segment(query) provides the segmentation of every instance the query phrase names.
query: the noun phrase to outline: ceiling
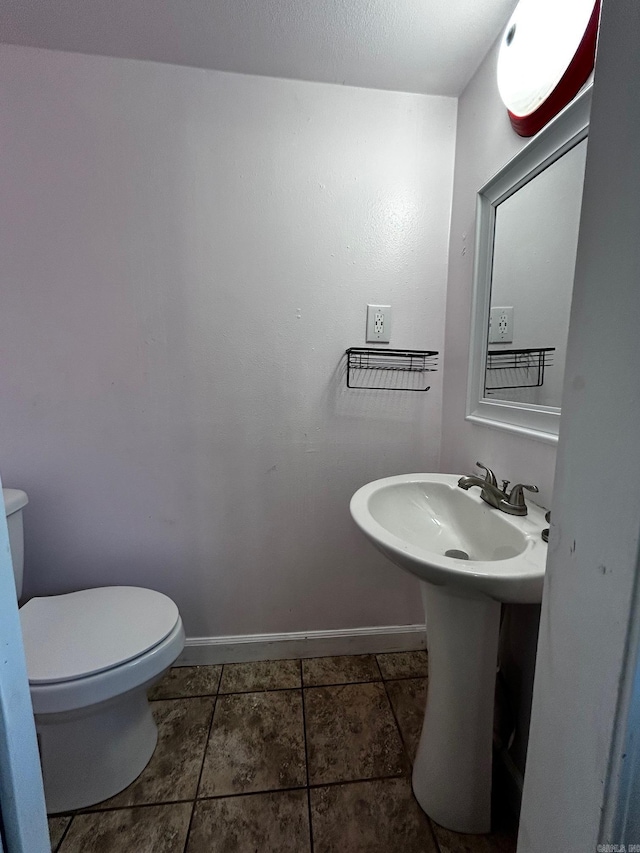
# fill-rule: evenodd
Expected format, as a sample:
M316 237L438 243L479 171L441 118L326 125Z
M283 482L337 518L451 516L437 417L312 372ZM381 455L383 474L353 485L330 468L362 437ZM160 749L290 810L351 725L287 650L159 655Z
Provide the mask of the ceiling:
M226 71L413 92L455 96L460 94L516 5L516 0L2 0L0 15L0 42L118 57L151 60Z

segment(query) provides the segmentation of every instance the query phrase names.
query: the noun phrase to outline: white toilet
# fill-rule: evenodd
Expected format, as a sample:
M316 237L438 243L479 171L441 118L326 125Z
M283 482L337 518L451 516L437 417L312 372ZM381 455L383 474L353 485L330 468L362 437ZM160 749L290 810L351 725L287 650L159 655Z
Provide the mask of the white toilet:
M85 590L62 595L32 598L20 610L30 689L41 757L47 812L65 812L95 804L121 791L139 775L150 759L157 741L157 730L145 692L162 676L183 650L185 634L175 602L159 592L135 587L113 586ZM21 597L23 570L23 533L22 510L29 500L23 491L3 488L17 596Z

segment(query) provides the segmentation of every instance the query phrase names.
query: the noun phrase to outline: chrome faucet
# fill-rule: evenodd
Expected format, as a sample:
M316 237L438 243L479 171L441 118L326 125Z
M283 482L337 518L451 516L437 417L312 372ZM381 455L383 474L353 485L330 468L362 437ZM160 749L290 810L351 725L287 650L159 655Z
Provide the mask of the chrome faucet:
M510 492L507 492L508 480L502 481L503 485L501 490L497 484L497 480L493 471L478 461L477 466L486 472L484 478L476 475L469 475L461 477L457 483L460 488L467 490L474 486L481 487L480 497L491 506L510 515L526 516L528 511L524 496L524 490L538 493L538 489L535 485L518 484L513 487Z

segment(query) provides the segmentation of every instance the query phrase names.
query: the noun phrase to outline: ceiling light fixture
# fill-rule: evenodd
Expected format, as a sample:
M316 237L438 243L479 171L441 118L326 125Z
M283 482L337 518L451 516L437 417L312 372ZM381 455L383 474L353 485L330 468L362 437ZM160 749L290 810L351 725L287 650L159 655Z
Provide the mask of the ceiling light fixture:
M533 136L572 100L587 80L594 66L600 6L600 0L520 0L505 29L500 48L497 71L498 88L514 129L520 136Z

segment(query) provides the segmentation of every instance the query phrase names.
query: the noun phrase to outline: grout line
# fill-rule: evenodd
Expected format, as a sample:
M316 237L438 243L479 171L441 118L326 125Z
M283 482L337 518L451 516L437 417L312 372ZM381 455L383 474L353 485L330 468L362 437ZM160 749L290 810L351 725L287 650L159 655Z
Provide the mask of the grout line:
M231 691L223 693L220 692L214 693L169 696L160 699L148 700L152 703L164 701L175 701L202 698L214 699L228 696L247 695L251 693L282 692L302 689L300 685L293 687L263 688L253 688L249 690L243 690ZM321 687L326 685L317 685Z
M238 690L223 692L225 693L219 692L217 696L245 695L251 693L274 692L280 692L290 690L298 690L302 689L301 683L293 687L271 687L273 688L256 687L246 690Z
M409 675L405 675L395 676L387 678L381 679L386 682L395 681L403 681L417 679L423 679L428 678L428 672L426 673L417 673Z
M320 788L387 780L395 779L408 778L407 774L403 772L398 774L390 775L383 775L372 777L365 777L353 779L324 782L311 783L307 785L288 786L284 788L272 788L231 793L223 793L216 795L210 795L198 798L197 802L203 802L209 800L214 800L235 798L266 794L275 794L285 792Z
M381 680L385 681L384 680L384 676L382 672L382 668L380 666L377 653L374 657L378 671L379 671Z
M118 805L101 808L97 808L94 806L87 807L77 812L73 817L84 815L97 815L104 814L109 812L129 810L141 808L152 808L158 806L165 806L192 803L195 798L185 798L174 800L165 800L154 802L138 803L119 806Z
M169 800L120 806L114 806L109 808L95 809L88 808L76 814L81 815L98 815L110 812L132 810L193 803L214 800L246 797L265 794L282 793L290 791L305 791L309 789L346 785L401 778L406 777L405 773L342 780L330 781L289 786L282 788L273 788L205 796L192 799ZM76 817L75 813L72 818Z
M216 795L210 795L198 798L196 802L205 802L209 800L215 800L247 797L265 794L275 794L293 791L303 791L335 786L356 784L397 779L408 778L405 773L390 775L384 775L326 782L311 783L307 785L288 786L284 788L272 788L232 793L224 793ZM148 805L160 805L158 804L145 804Z
M383 677L381 680L385 682L399 681L403 681L419 679L424 679L428 678L428 672L426 673L417 673L409 675L396 675L387 678Z
M370 678L356 681L341 681L322 683L304 683L295 687L257 688L241 691L231 691L223 693L218 693L218 696L233 695L241 695L246 693L269 692L276 692L297 689L311 689L315 688L367 684L376 684L385 681L401 681L415 679L426 678L427 676L423 674L411 674L413 675L396 676L389 678L382 677L373 679ZM190 697L175 697L178 698L192 698Z
M225 671L227 664L222 664L221 666L219 679L218 682L216 693L217 696L221 695L220 689L222 685Z
M325 687L330 687L352 685L379 683L383 679L373 679L367 678L362 680L344 681L327 682L317 683L311 683L303 685L305 690L306 689Z
M408 745L405 740L396 712L387 689L387 682L383 682L385 694L394 720L398 731L403 748L403 751L408 761L410 770L413 768L413 761L409 751Z
M217 795L209 795L192 799L161 801L98 809L79 812L78 815L96 815L105 814L109 812L169 806L214 800L294 791L303 791L307 790L308 785L303 784L277 788L271 788L232 793L225 793ZM335 782L313 784L309 787L319 787L356 782L369 781L387 778L400 778L400 776L383 776L370 779L358 779L345 782Z
M314 853L313 828L311 805L311 788L307 786L306 791L308 812L309 834L310 853Z
M191 828L197 800L194 799L191 805L191 810L189 822L183 848L182 847L183 853L186 853L188 847Z
M308 787L304 784L299 785L289 786L282 788L272 788L239 792L233 793L223 793L216 795L209 795L197 798L197 802L205 802L211 800L216 800L236 798L244 798L254 796L259 796L265 794L273 794L290 792L295 791L306 791Z
M430 817L425 813L431 834L434 843L434 847L437 853L441 853L441 850L437 835L434 829L432 821ZM412 795L415 797L413 793L413 787L412 790Z
M303 733L305 756L306 784L309 831L310 853L314 852L313 832L312 815L311 811L309 766L308 751L306 713L305 700L305 691L302 673L302 660L300 663L301 685L302 683L301 693L303 728Z
M353 681L339 681L323 683L306 683L304 677L304 670L301 664L307 660L321 660L327 657L335 657L337 656L322 656L315 658L296 658L286 660L298 662L300 671L300 686L304 688L311 687L338 686L344 684L374 683L378 681L391 681L427 677L419 673L404 675L396 675L388 677L384 676L378 658L392 653L372 653L368 655L342 655L338 657L373 657L380 677ZM215 691L192 694L185 696L179 694L154 698L148 701L159 701L186 698L194 698L221 695L233 695L250 692L268 692L280 690L297 689L292 687L276 687L254 688L247 690L234 690L221 692L220 687L223 681L224 668L236 664L219 664L203 665L193 665L197 668L207 666L219 666L221 670L217 687ZM267 660L268 661L256 661L255 663L279 662ZM183 667L174 667L180 669Z
M56 853L60 849L68 833L72 823L75 817L75 814L73 814L68 824L64 830L62 835L56 846L55 851L52 853Z
M374 684L391 681L401 681L426 678L429 676L422 674L412 674L414 675L395 676L391 678L379 678L354 681L341 681L312 684L305 684L301 675L301 684L294 687L259 687L248 690L238 690L223 692L200 693L187 695L175 695L148 700L152 703L163 701L175 701L184 699L207 698L219 698L224 696L243 695L250 693L275 692L280 692L291 690L309 689L327 687L334 687L350 685Z
M328 787L334 787L344 785L348 785L405 778L409 778L406 773L403 772L398 774L377 776L327 782L310 783L309 790Z
M217 691L212 693L200 693L185 695L176 695L159 697L157 698L148 700L150 704L163 701L173 701L186 699L205 698L215 699L217 695Z
M210 722L207 733L204 745L200 770L193 800L190 818L184 846L183 853L186 853L196 805L197 801L197 797L200 785L204 767L206 755L208 750L209 742L214 720L215 712L217 705L217 695L214 699Z

